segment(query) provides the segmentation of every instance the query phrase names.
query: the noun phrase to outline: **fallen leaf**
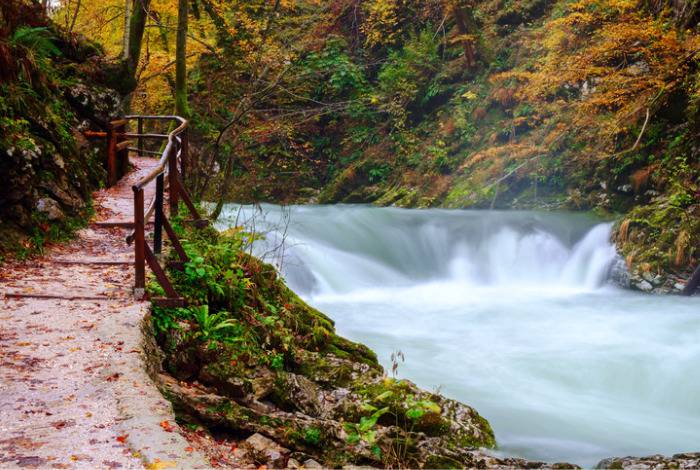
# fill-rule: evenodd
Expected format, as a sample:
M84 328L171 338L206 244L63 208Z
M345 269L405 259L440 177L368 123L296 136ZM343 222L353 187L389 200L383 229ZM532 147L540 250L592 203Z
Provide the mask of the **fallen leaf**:
M170 468L174 468L177 466L175 461L161 461L158 459L156 459L150 464L145 465L145 468L149 470L160 470Z
M173 428L171 424L166 420L165 420L161 422L160 425L166 432L173 432Z
M125 443L128 436L128 434L123 434L125 435L118 436L116 439L117 441L121 443Z
M52 422L51 425L56 429L61 429L65 427L70 426L68 427L75 425L75 422L71 420L65 421L67 420L62 420L60 421Z

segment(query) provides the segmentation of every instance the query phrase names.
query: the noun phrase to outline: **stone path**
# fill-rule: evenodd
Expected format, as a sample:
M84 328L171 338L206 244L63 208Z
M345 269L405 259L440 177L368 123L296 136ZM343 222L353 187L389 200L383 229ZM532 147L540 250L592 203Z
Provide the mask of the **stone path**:
M25 262L9 263L0 268L0 467L71 468L206 468L205 460L180 434L170 405L151 382L145 370L142 320L148 309L148 303L134 301L130 291L133 284L132 251L124 242L128 230L118 223L132 220L132 184L156 164L154 159L132 158L135 170L115 187L95 193L96 220L69 244L51 248L43 257ZM146 194L147 204L152 195Z

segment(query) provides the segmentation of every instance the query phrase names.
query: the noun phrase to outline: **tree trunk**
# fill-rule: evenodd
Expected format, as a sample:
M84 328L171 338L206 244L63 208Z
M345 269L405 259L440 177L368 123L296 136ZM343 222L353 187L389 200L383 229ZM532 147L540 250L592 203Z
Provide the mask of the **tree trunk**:
M175 92L176 114L185 117L189 116L189 111L187 91L186 49L188 26L188 8L189 0L179 0L178 7L178 22L176 48L176 77Z
M74 29L81 6L81 0L77 0L77 2L68 31L70 33L72 33Z
M473 34L474 26L474 22L471 17L471 8L463 3L466 3L458 0L453 3L452 7L458 31L460 35L466 38L462 40L465 56L465 61L468 68L473 68L477 66L476 58L476 54L474 46L474 41L465 37Z
M128 70L132 79L135 80L140 57L142 43L148 12L150 5L150 0L135 0L133 9L130 20L128 42L129 43L127 59L126 59Z
M123 39L123 60L128 60L129 54L129 45L131 10L132 4L132 0L125 0L124 30Z
M210 0L202 0L201 4L211 19L217 31L217 38L220 46L224 47L228 47L229 42L230 38L230 33L228 29L225 21L222 16L218 13L214 7L210 2Z

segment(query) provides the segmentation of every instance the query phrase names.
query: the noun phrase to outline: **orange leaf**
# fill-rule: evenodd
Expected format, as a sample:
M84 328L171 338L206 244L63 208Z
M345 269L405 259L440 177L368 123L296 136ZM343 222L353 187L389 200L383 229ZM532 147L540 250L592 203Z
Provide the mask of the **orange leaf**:
M160 425L166 432L173 432L173 428L171 424L166 420L165 420L161 422Z

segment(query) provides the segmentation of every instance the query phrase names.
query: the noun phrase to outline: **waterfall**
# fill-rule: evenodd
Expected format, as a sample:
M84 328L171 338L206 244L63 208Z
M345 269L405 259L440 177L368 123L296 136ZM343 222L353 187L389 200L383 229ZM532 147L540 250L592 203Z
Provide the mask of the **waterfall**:
M340 293L370 287L404 286L427 281L455 282L469 286L534 287L595 289L604 283L616 253L610 242L611 223L595 223L584 216L527 212L425 211L358 206L293 207L289 225L281 224L281 208L264 205L262 213L256 214L252 207L227 207L220 224L230 224L234 220L256 220L255 226L265 233L265 242L258 245L255 252L272 254L271 261L278 265L292 287L302 293L317 294ZM272 249L281 245L283 236L286 248L276 254Z

